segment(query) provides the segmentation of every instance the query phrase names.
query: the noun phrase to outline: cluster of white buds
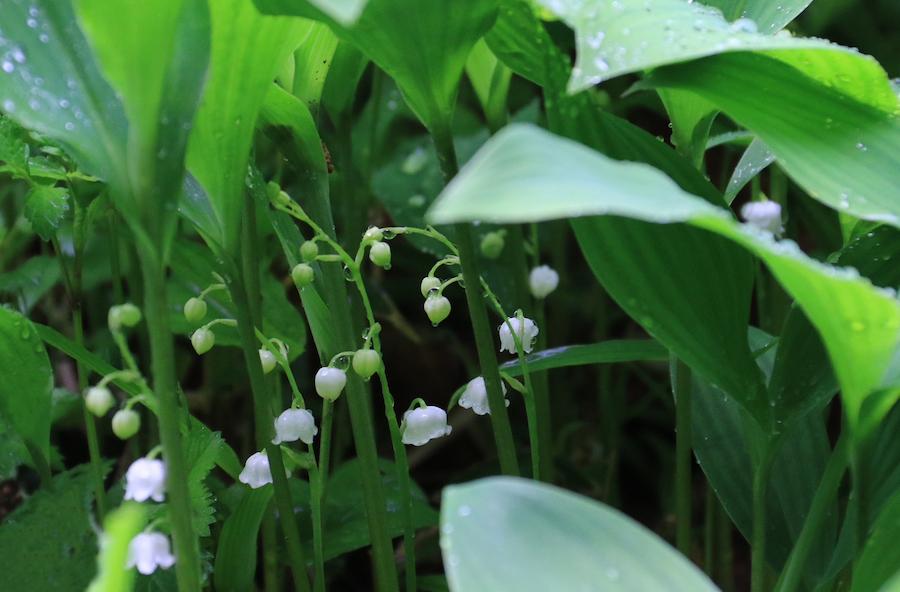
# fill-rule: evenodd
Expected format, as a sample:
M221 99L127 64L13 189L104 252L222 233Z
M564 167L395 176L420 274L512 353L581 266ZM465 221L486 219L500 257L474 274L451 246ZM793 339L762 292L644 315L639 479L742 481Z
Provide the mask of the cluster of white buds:
M485 382L483 377L479 376L468 382L459 400L459 406L465 408L470 409L478 415L483 415L490 414L490 406ZM505 406L509 407L509 402L505 397L507 393L506 385L501 382L502 391L504 396Z
M528 318L519 318L516 316L508 319L500 325L498 329L501 345L500 352L507 351L512 354L517 354L516 341L515 337L517 336L525 353L531 353L534 342L539 332L538 328L534 321Z
M559 283L559 276L557 272L547 265L542 265L533 268L529 275L529 284L530 290L534 298L539 299L544 299L551 293L556 290Z
M403 420L402 443L420 447L433 439L449 435L453 429L447 423L447 413L439 407L433 406L421 406L404 412Z
M781 213L781 207L779 203L769 200L762 201L752 201L743 205L741 209L741 215L747 224L760 230L774 234L779 234L783 231Z

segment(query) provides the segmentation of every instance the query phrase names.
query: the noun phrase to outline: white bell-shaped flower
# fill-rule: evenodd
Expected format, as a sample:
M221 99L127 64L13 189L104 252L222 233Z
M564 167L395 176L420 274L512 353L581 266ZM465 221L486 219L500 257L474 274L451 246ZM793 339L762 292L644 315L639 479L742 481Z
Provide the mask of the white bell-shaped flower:
M761 230L775 234L779 234L782 230L781 207L779 203L769 200L763 201L752 201L743 205L741 209L741 217L750 225Z
M322 367L316 373L314 382L317 393L323 398L330 401L335 401L340 395L346 383L347 379L345 371L337 368L329 367Z
M533 268L529 275L529 284L530 290L533 296L538 299L543 299L556 289L559 283L559 275L555 270L546 265L542 265Z
M306 444L312 444L314 436L318 433L313 414L308 409L288 409L284 411L275 419L274 424L276 434L272 443L277 445L286 442L293 442L299 439Z
M157 568L168 569L175 563L175 557L171 552L171 547L168 537L160 533L151 532L137 534L130 543L129 548L128 567L136 567L141 574L148 575L153 573Z
M452 429L447 423L447 413L442 409L434 405L406 411L403 417L405 426L402 437L402 443L417 446L421 446L433 439L450 434Z
M255 453L248 458L242 471L239 476L239 481L248 485L254 489L262 487L273 482L273 480L268 457L265 451Z
M517 354L515 339L513 333L510 329L510 324L514 332L519 338L521 342L525 353L531 353L534 341L539 333L539 330L534 321L528 318L524 318L520 321L518 317L510 317L508 321L501 324L498 329L501 343L500 352L507 351L512 354Z
M158 459L140 458L132 463L125 474L126 480L124 499L142 502L150 499L159 503L165 500L165 488L166 472L165 463Z
M459 406L465 408L470 409L478 415L490 414L490 409L488 396L484 379L480 376L471 380L466 386L459 400ZM501 381L502 391L505 397L507 391L506 385ZM505 403L508 408L509 401L505 399Z

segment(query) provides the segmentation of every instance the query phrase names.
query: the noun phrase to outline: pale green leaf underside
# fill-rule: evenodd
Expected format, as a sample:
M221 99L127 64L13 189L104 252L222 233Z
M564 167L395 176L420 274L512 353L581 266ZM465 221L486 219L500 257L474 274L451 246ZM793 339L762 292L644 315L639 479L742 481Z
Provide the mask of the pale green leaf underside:
M718 590L705 575L652 532L619 512L592 500L551 486L521 479L496 477L446 488L443 494L441 520L441 545L449 587L454 592L481 592L491 590L515 590L519 592L558 590L603 590L607 592L697 592ZM541 566L537 570L526 566Z
M748 18L754 21L762 33L773 33L783 28L806 8L813 0L706 0L706 4L719 8L727 19L734 21L739 18Z
M605 3L576 0L538 0L541 4L559 16L575 30L577 59L569 83L569 92L576 92L617 76L728 52L762 52L799 69L807 76L865 103L892 113L898 111L898 100L883 69L873 58L821 39L794 38L787 34L774 36L757 33L749 22L729 23L717 9L681 0L621 0Z
M877 288L852 270L835 268L808 258L792 241L775 241L772 237L737 223L729 213L685 192L663 174L647 165L614 161L584 146L528 125L511 125L490 140L443 192L428 214L433 224L477 220L500 223L522 222L595 215L618 215L658 223L684 222L714 232L737 242L760 257L803 308L824 339L839 379L851 421L856 422L863 399L881 382L900 336L900 307L893 293Z

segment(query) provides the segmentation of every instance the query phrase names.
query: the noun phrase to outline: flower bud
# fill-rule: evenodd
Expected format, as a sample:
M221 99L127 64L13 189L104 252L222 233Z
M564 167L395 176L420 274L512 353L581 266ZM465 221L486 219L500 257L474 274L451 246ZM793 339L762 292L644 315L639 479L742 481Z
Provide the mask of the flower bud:
M318 370L315 376L315 387L318 394L324 399L331 401L335 401L340 395L346 383L346 373L338 368L328 367L323 367Z
M272 442L276 445L287 442L293 442L299 440L306 444L312 444L314 437L318 432L314 417L310 411L306 409L288 409L284 411L275 419L274 424L276 435Z
M189 323L194 324L201 322L205 318L207 311L207 305L205 301L196 297L192 297L185 302L183 309L184 317Z
M118 307L119 311L119 319L122 325L126 327L133 327L140 323L142 316L140 309L135 305L131 303L124 303Z
M352 361L352 366L355 372L365 380L367 380L379 370L382 362L381 357L378 352L373 349L359 349L354 354Z
M460 397L459 402L459 407L470 409L478 415L490 414L490 409L488 396L484 379L480 376L469 381ZM501 386L504 397L507 392L506 386L501 380ZM504 399L507 407L509 406L509 401Z
M273 482L269 461L266 451L255 453L248 458L243 469L239 475L239 481L248 485L253 489L257 489Z
M119 438L123 440L127 440L136 434L140 428L140 417L138 413L128 408L124 408L116 412L113 417L111 423L113 433Z
M259 349L259 355L260 361L264 374L268 374L274 370L276 366L277 362L275 355L271 351L264 349Z
M417 446L421 446L433 439L450 434L452 429L447 423L447 413L442 409L435 406L429 406L405 411L403 419L405 425L402 436L402 443Z
M423 306L426 314L434 326L439 325L442 321L448 317L451 311L451 303L447 298L441 295L429 295L426 299Z
M538 299L543 299L557 288L559 281L559 276L557 272L547 265L541 265L532 269L529 275L529 284L530 290L533 296Z
M525 353L531 353L534 341L540 331L532 319L524 318L520 321L517 317L511 317L508 321L501 324L498 329L501 345L500 351L508 350L511 354L517 354L515 339L513 334L510 330L509 324L511 325L522 344Z
M132 463L125 475L126 481L124 499L142 502L151 499L157 502L163 502L165 498L165 487L166 471L164 461L156 459L140 458Z
M319 253L319 248L316 242L311 240L308 240L303 242L300 248L300 255L303 262L311 262L315 260Z
M781 216L781 206L777 202L769 200L763 201L752 201L743 205L741 209L741 215L747 223L756 228L774 234L778 234L783 230Z
M102 417L112 408L115 403L115 399L109 389L105 387L96 386L88 389L85 395L85 399L84 403L86 408L93 414L98 417Z
M442 282L439 278L432 276L428 276L423 278L421 282L420 289L423 297L428 297L431 290L439 288Z
M480 249L483 256L489 259L497 259L501 254L505 246L504 231L494 231L485 234L480 243Z
M379 241L375 241L370 248L369 257L370 261L374 264L385 269L390 269L391 265L391 251L390 247L387 243Z
M312 284L315 277L314 269L308 263L299 263L291 270L291 276L294 282L298 287L303 288Z
M130 542L127 565L128 569L135 566L142 575L150 575L158 568L167 569L174 565L176 557L171 553L171 547L168 537L160 533L154 532L144 532L135 536Z
M375 226L370 226L365 232L363 236L363 240L370 241L381 241L383 238L383 233L381 229Z
M215 344L215 336L213 332L205 327L201 327L193 332L190 339L193 347L198 355L203 355L212 349Z

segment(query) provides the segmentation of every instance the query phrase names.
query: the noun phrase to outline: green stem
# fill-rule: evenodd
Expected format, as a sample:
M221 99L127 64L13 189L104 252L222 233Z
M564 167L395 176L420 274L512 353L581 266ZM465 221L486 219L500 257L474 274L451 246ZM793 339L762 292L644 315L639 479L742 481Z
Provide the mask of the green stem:
M280 580L280 568L278 554L274 552L269 553L263 552L263 568L264 588L266 592L280 592L282 588ZM262 529L262 537L263 549L277 549L277 525L275 517L275 504L273 499L268 505L263 518Z
M188 473L183 452L179 422L181 410L177 399L173 337L169 325L169 312L166 296L165 270L161 261L144 249L139 249L145 289L144 296L145 314L149 331L153 378L153 388L158 400L158 420L162 447L167 471L166 491L176 557L176 574L179 591L184 592L195 592L201 589L197 541L192 527L191 504L188 488Z
M733 543L732 537L733 529L730 519L720 502L717 502L715 510L717 527L716 537L718 541L716 563L716 567L717 581L724 592L731 592L735 589L733 569L734 562Z
M692 516L692 485L691 440L692 436L691 421L691 396L692 382L690 369L672 354L670 358L670 366L672 377L672 387L675 400L676 424L675 478L676 484L676 545L679 551L690 558L691 550Z
M102 519L106 514L106 494L104 484L104 474L95 418L85 406L83 406L83 416L86 432L91 467L94 477L94 486L98 517ZM73 321L75 341L78 346L84 347L82 310L80 305L73 309ZM76 369L78 376L80 392L85 392L88 386L88 374L80 359L76 357Z
M390 390L383 363L377 373L379 378L383 399L385 416L388 424L400 487L400 499L403 510L405 565L405 588L407 592L413 592L417 589L416 574L415 543L415 530L412 512L411 479L408 460L399 425L395 408L395 402ZM363 304L367 320L370 328L375 327L376 323L373 310L359 268L355 266L352 269L355 284ZM372 346L382 356L380 337L378 331L372 331Z
M487 389L489 404L492 411L490 416L502 474L518 477L520 473L512 431L502 391L493 336L481 290L480 275L474 243L469 225L462 223L454 226L463 277L466 285L465 293L481 371ZM449 183L459 170L451 132L448 127L437 127L431 131L445 183Z
M256 251L256 235L255 206L249 198L246 202L241 251L241 274L236 269L229 284L229 289L235 308L239 335L253 395L256 442L258 447L266 450L273 479L274 495L287 548L288 556L295 588L301 592L310 592L310 586L303 549L300 541L299 530L292 502L280 446L271 443L273 428L273 415L270 397L260 363L255 328L260 323L261 315L259 296L259 262Z
M717 552L717 543L716 539L717 527L717 520L718 516L716 510L718 502L711 486L706 482L706 493L704 515L704 571L711 579L715 579L715 572Z
M815 544L820 530L833 504L848 466L849 460L848 450L849 435L844 431L836 444L823 473L813 498L802 528L776 586L776 592L792 592L799 589L806 564Z
M365 387L360 378L350 371L347 375L346 396L350 413L351 426L358 458L362 466L362 483L375 569L376 590L386 592L399 589L391 539L387 528L386 505L381 473L378 463L375 435ZM355 350L358 344L353 327L345 279L341 267L334 265L321 265L321 292L331 311L336 335L336 347L338 351ZM331 209L326 191L318 188L305 196L304 208L311 218L332 240L336 240ZM333 356L336 352L326 352L326 359Z
M766 585L766 499L771 472L777 448L775 442L767 441L753 475L752 496L753 522L751 539L751 592L764 592Z

